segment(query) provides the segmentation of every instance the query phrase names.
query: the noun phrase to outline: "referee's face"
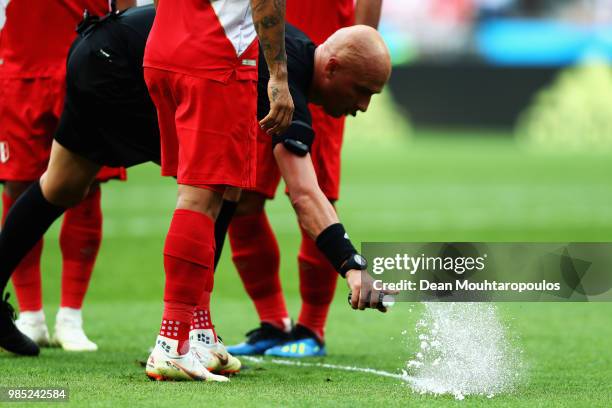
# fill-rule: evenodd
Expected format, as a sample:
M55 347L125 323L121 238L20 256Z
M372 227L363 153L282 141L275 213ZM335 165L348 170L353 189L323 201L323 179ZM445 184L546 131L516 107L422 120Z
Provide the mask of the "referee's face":
M347 63L343 65L333 58L331 58L326 69L326 81L322 83L323 105L324 110L333 117L340 117L348 115L356 116L357 112L366 112L370 103L372 95L381 92L387 79L387 75L380 75L376 70L368 69L367 64L351 64Z

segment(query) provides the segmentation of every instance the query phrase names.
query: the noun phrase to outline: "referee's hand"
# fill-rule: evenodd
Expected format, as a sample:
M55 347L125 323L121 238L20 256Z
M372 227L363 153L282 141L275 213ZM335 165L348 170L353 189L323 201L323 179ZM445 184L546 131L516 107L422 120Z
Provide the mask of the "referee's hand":
M354 269L347 272L346 275L346 280L351 292L351 297L350 302L353 309L365 310L367 308L371 308L376 309L383 313L387 312L387 308L379 301L382 299L381 292L383 295L391 295L398 293L393 291L380 291L373 288L374 279L365 271L358 270Z
M266 117L260 121L260 126L265 132L271 136L281 134L288 129L292 121L294 109L294 104L289 89L288 83L286 77L282 79L271 77L268 84L268 95L270 102L270 111Z

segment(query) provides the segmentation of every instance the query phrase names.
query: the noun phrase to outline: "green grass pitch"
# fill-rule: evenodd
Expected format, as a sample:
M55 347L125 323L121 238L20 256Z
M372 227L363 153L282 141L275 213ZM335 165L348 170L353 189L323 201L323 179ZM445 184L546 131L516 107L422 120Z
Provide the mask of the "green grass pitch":
M47 348L37 360L0 355L0 387L69 387L71 406L126 407L269 406L298 407L391 406L612 407L612 304L499 304L500 313L518 339L528 366L526 381L513 393L492 398L470 397L458 402L450 396L417 395L397 379L332 369L283 366L246 362L246 369L228 384L184 383L156 383L147 380L140 364L153 344L160 320L163 278L161 249L176 196L173 180L161 178L157 167L149 165L131 169L128 183L112 183L103 187L105 237L84 310L86 331L101 349L93 354L71 354ZM342 199L337 207L354 241L612 241L612 157L602 155L576 156L530 154L516 147L510 138L480 133L466 136L448 132L420 133L414 140L360 143L347 139L344 154ZM346 285L339 281L337 297L332 307L327 334L328 357L316 361L397 372L414 353L418 343L411 334L421 311L421 305L398 304L390 314L351 311L346 302ZM226 252L216 275L213 314L218 331L229 345L242 340L245 332L257 325L257 318ZM296 317L299 305L296 259L299 236L293 212L282 193L268 208L281 247L283 283L292 315ZM58 305L60 264L56 225L47 236L43 265L44 301L50 328Z

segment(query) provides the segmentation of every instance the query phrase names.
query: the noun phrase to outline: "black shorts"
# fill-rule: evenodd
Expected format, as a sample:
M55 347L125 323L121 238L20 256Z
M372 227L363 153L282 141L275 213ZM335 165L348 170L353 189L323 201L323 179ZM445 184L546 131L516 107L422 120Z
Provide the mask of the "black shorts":
M98 164L114 167L127 167L149 161L160 162L160 138L155 107L149 96L143 75L142 62L147 35L153 22L154 12L151 7L151 12L126 13L120 16L112 16L101 22L75 41L71 48L67 62L66 93L64 108L55 138L62 146ZM134 30L135 18L139 19L136 23L141 30Z

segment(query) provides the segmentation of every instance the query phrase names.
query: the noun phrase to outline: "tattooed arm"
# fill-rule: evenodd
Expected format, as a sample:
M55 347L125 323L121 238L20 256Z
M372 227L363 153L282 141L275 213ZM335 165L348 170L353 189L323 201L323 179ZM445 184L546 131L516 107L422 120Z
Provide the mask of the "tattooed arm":
M135 0L117 0L116 5L117 3L117 8L118 10L122 10L133 7L136 7L137 3L137 1Z
M250 0L253 16L253 20L268 67L270 74L270 79L268 85L268 95L270 102L270 113L260 121L260 125L264 131L271 135L283 133L291 123L294 109L294 105L289 91L288 80L287 59L285 47L285 0Z
M361 24L368 25L374 28L378 28L378 25L380 20L382 5L382 0L357 0L355 7L355 24Z

